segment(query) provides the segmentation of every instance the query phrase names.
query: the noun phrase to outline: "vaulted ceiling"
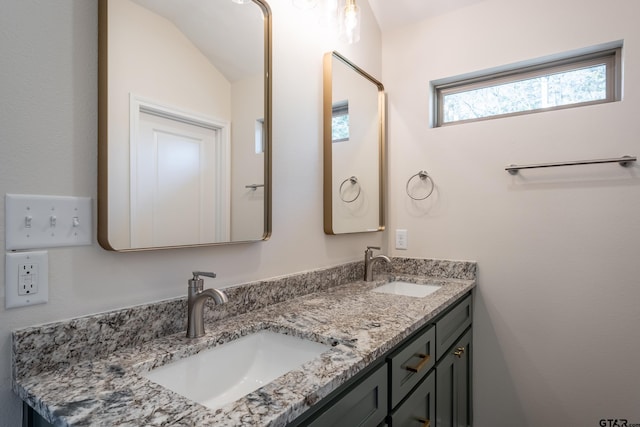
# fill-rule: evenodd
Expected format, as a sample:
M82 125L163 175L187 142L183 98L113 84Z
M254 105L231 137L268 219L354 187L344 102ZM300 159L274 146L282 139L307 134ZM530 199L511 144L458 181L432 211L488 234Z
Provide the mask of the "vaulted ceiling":
M382 31L388 30L439 15L480 2L485 0L368 0Z

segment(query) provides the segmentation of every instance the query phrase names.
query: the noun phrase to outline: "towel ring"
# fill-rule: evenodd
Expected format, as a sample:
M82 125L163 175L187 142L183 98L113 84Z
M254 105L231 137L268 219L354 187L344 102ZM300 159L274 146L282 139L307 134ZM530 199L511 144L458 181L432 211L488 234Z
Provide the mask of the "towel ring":
M408 196L412 199L417 201L424 200L432 194L434 190L434 183L432 179L427 172L423 170L411 176L408 180L406 186L406 191ZM418 176L422 181L428 180L431 184L431 188L429 192L423 197L419 198L412 195L409 189L409 186L412 180Z
M343 202L347 203L351 203L355 201L360 195L361 191L361 188L357 178L358 177L352 176L343 181L340 186L339 191L339 196ZM346 201L342 194L344 192L342 191L344 186L347 182L349 182L353 185L357 185L358 189L357 193L353 199L347 200Z

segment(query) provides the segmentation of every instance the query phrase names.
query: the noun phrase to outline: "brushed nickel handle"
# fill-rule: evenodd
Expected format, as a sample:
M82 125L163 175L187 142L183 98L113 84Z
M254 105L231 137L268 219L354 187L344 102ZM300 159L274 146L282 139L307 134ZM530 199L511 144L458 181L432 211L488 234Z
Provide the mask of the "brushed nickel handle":
M410 365L405 367L406 370L416 373L423 369L426 366L430 359L430 355L421 353L416 355L421 358L421 361L416 365Z
M417 418L417 422L418 421L424 424L423 425L422 427L430 427L430 421L429 419L421 418Z
M454 353L453 354L459 358L461 358L465 351L465 348L463 347L458 347Z

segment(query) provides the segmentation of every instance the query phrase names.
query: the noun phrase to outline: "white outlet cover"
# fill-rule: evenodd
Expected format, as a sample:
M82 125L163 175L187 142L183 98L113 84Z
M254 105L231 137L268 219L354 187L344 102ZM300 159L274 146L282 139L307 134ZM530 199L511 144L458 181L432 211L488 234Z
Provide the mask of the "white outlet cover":
M395 238L396 244L396 249L404 250L408 249L408 233L406 229L396 229L396 234Z
M91 198L87 197L53 196L29 195L6 194L5 213L5 228L6 242L5 246L7 250L18 250L67 246L90 245L92 241L92 223Z
M48 255L47 251L33 251L29 252L23 252L7 253L5 257L5 309L43 303L48 303ZM34 265L34 278L38 281L34 285L34 289L38 289L36 293L21 295L19 291L20 281L20 267L26 265Z

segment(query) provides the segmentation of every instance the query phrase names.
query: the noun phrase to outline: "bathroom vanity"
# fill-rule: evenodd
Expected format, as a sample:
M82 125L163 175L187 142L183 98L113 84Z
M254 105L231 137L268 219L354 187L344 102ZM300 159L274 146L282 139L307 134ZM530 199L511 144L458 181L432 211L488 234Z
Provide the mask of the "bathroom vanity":
M471 376L472 295L470 294L458 301L446 312L402 342L386 356L373 363L359 375L291 424L293 426L378 426L382 425L395 426L471 426Z
M226 288L230 302L206 309L206 335L193 340L185 337L186 302L183 298L15 331L13 335L14 390L26 403L28 419L36 426L43 421L60 425L133 425L334 426L470 425L472 305L476 263L393 258L391 266L371 282L362 281L363 263L356 263ZM144 377L150 370L261 331L290 335L326 345L326 352L240 398L212 409L174 392ZM374 292L373 289L393 280L440 286L436 291L424 297Z

